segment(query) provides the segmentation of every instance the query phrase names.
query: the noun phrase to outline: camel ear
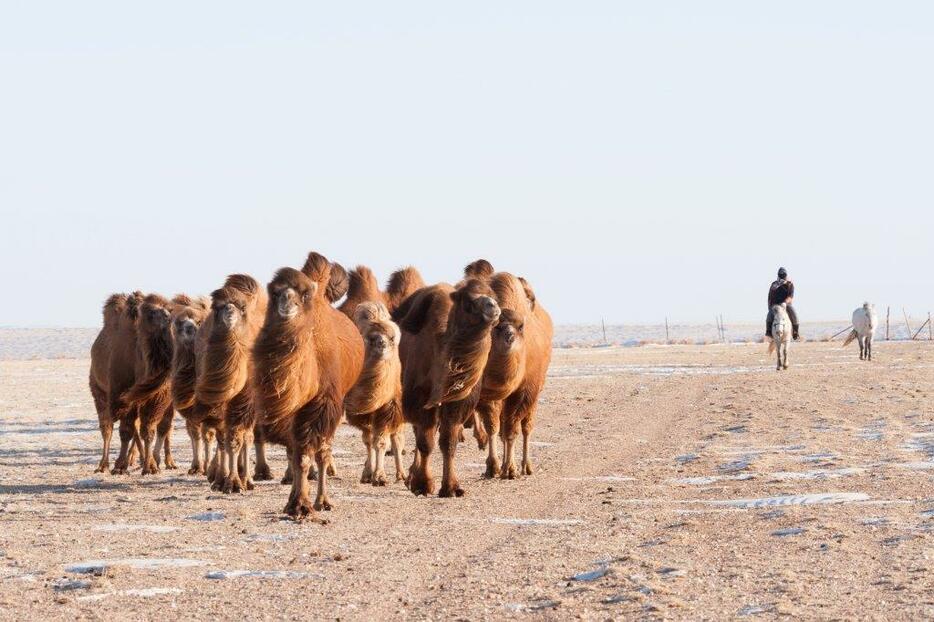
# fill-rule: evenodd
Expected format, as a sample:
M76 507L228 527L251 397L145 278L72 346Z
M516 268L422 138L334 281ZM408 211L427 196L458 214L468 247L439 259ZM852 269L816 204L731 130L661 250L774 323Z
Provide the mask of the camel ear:
M309 293L310 297L314 298L319 290L319 286L317 282L313 281L311 281L309 285Z

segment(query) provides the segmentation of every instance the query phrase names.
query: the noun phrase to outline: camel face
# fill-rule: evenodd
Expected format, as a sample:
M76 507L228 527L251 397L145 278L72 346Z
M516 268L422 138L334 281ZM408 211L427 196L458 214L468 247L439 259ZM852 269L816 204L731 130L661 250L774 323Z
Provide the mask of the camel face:
M381 325L374 325L367 333L364 337L367 358L374 360L390 360L395 354L398 341L398 335Z
M199 327L198 323L191 317L182 316L177 318L174 324L174 328L176 339L179 343L186 344L193 342Z
M152 300L148 300L143 305L141 319L147 332L153 332L163 330L168 327L170 314L168 308L162 303Z
M493 330L493 350L498 353L507 353L515 351L522 347L524 324L519 316L513 311L509 309L503 309L499 317L499 322Z

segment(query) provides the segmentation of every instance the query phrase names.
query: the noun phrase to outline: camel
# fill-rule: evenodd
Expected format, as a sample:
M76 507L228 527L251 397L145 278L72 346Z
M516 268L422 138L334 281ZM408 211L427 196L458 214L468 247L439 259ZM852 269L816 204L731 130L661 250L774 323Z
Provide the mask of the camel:
M259 283L248 275L236 274L228 277L223 287L211 293L212 314L202 327L206 333L201 352L196 349L196 365L195 398L197 403L215 413L214 417L222 422L218 432L218 459L211 488L227 493L251 490L253 486L249 471L249 445L253 439L253 429L256 422L250 378L252 362L251 351L266 311L266 295Z
M137 336L134 378L134 384L121 398L121 408L131 414L135 412L138 419L139 433L142 442L141 475L156 474L160 470L156 455L170 435L174 412L170 389L170 374L173 352L170 330L170 319L173 307L171 302L159 295L149 294L142 300L136 320ZM176 468L170 452L166 452L166 468Z
M551 354L553 327L550 316L537 299L526 281L505 272L489 274L493 267L482 259L468 266L466 272L486 276L502 312L498 323L493 330L491 351L484 372L480 397L477 409L482 424L474 427L479 447L488 449L485 477L491 478L499 474L502 479L514 479L518 473L514 461L513 450L519 427L523 433L522 454L522 474L531 475L532 469L529 454L529 444L539 395L544 385ZM496 455L495 440L498 433L504 446L502 467ZM489 270L476 270L477 265L489 266Z
M866 301L861 308L855 309L852 315L852 319L853 329L843 344L845 346L855 339L858 341L860 353L860 360L872 361L872 345L878 321L873 305Z
M137 330L136 321L144 295L138 291L131 294L112 294L103 306L103 326L92 345L89 385L97 413L103 444L103 456L94 472L105 472L110 469L109 453L114 424L119 421L121 446L120 454L111 473L116 474L126 473L140 452L140 442L135 411L131 414L123 405L121 396L135 384Z
M402 463L402 431L404 422L401 403L401 364L398 351L401 332L391 318L383 302L361 302L356 306L354 321L363 338L365 353L363 369L357 381L345 397L344 406L348 422L362 432L363 441L367 451L367 456L360 483L371 483L376 486L384 486L387 482L383 464L388 437L391 443L396 466L396 481L404 481L405 473Z
M363 365L364 353L363 342L357 329L348 317L330 305L325 290L330 278L331 267L325 256L312 252L301 271L286 267L279 270L267 287L269 303L264 324L254 345L253 356L254 373L253 383L260 420L269 434L278 438L287 438L293 489L283 512L299 521L316 512L333 508L327 490L327 468L332 440L343 414L344 397L357 380ZM309 499L308 478L312 456L317 465L317 494L313 505Z
M454 455L465 421L472 417L480 395L481 378L489 355L492 328L501 315L492 290L482 280L471 278L455 287L445 283L423 288L408 297L396 310L393 317L402 330L400 353L403 369L403 411L405 419L413 426L416 439L416 451L409 475L409 488L415 495L428 495L434 492L434 481L430 471L430 458L437 435L443 455L443 473L439 497L461 496L465 494L454 473Z
M788 347L792 337L792 328L790 319L786 311L786 303L781 303L772 307L773 318L772 329L772 341L769 346L769 352L775 349L777 357L777 370L788 370Z
M201 326L210 312L210 300L206 298L193 299L179 295L172 299L176 306L171 319L171 331L173 346L173 357L170 375L171 379L171 393L174 407L185 420L186 427L192 446L193 459L187 474L197 474L204 475L209 461L210 448L214 441L216 432L214 428L194 418L194 392L196 373L195 348L195 340Z

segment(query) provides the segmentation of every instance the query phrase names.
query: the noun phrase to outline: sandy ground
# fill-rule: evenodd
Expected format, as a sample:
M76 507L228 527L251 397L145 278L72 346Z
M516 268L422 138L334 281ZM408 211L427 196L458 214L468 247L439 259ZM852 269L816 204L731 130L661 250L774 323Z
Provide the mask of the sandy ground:
M742 617L868 618L931 619L934 609L934 347L927 343L879 343L874 363L860 363L855 352L833 344L810 343L791 347L792 370L777 374L762 345L646 347L556 351L534 436L535 475L514 481L482 480L483 455L471 441L458 450L459 473L468 495L460 499L415 498L399 484L382 489L356 483L364 457L356 432L344 426L335 442L338 469L329 524L297 524L280 518L288 490L270 482L243 496L217 495L183 469L149 477L94 475L100 441L87 383L87 360L0 361L0 619L224 619L339 619L628 618L716 619ZM174 436L178 462L186 468L190 454L182 428ZM274 450L273 465L281 476L284 453Z

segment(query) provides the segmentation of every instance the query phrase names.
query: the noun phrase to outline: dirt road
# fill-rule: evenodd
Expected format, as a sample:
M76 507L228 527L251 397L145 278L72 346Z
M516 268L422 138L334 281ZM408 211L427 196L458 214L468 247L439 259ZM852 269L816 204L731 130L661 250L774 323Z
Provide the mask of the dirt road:
M288 489L268 482L242 497L212 493L200 479L185 474L190 453L182 427L173 437L180 469L150 477L93 475L101 442L87 384L87 360L0 361L0 619L175 619L354 619L613 618L630 617L707 619L788 615L810 618L931 618L934 607L934 347L920 343L879 343L872 363L860 363L854 349L821 343L791 346L791 370L777 374L762 345L557 350L540 408L533 446L534 475L514 481L482 480L484 456L471 440L458 448L459 475L468 495L460 499L415 498L399 484L380 489L357 483L364 456L357 432L343 426L334 451L339 470L328 525L291 523L280 516ZM284 468L284 452L270 452L278 476Z

